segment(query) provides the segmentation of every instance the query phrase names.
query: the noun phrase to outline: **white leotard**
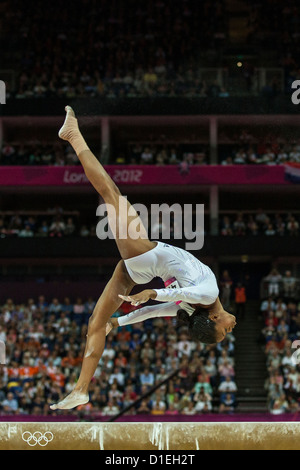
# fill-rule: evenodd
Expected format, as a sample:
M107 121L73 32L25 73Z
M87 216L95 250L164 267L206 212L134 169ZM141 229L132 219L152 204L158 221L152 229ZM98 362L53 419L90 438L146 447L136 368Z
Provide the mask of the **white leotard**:
M155 248L141 255L124 261L129 274L133 281L138 284L146 284L156 277L160 277L164 281L165 285L169 283L167 288L159 289L155 289L157 294L156 301L164 302L168 302L169 305L164 306L158 305L142 308L124 317L119 318L119 323L126 324L139 322L154 316L172 316L176 315L179 308L185 309L191 316L194 310L189 304L197 304L210 305L218 298L219 291L216 279L214 274L208 266L201 262L190 253L180 248L161 242L156 242L157 244ZM136 312L140 312L140 319L134 317ZM127 317L132 321L125 323ZM161 308L161 314L158 313Z

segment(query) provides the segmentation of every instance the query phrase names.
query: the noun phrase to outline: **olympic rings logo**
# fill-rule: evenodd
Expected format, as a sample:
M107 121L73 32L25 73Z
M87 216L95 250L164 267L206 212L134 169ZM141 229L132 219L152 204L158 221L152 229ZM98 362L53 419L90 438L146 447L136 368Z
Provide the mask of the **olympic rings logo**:
M37 431L32 434L31 432L27 431L26 431L22 433L22 438L29 446L33 447L37 445L39 445L42 447L46 446L46 445L52 441L54 436L53 436L52 432L48 431L43 434L41 432Z

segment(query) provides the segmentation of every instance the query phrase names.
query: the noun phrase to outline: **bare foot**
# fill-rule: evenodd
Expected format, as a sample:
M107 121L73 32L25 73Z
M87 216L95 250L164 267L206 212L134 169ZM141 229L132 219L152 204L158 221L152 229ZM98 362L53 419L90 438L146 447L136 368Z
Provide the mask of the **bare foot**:
M56 404L51 405L50 408L51 410L64 409L71 409L77 407L77 406L86 404L89 400L89 395L73 390L70 394L61 401Z
M73 110L70 106L66 106L65 108L66 114L65 121L58 134L61 139L68 141L70 141L74 135L75 133L75 135L79 132L78 123L75 114Z

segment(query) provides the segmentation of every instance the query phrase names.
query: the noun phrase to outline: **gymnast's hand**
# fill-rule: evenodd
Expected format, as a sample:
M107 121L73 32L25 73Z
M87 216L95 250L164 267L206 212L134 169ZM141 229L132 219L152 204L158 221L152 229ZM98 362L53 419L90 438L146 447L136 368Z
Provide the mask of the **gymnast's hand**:
M124 301L129 302L134 306L137 306L141 304L145 303L150 299L155 299L157 295L157 294L154 290L148 289L137 294L128 296L120 295L119 294L119 298L123 299Z

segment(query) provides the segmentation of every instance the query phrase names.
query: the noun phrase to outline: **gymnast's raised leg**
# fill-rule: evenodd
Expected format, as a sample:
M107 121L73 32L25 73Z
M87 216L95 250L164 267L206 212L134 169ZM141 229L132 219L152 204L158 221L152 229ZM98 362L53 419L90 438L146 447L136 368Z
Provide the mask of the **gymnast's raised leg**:
M71 107L66 106L66 119L59 133L60 138L69 142L74 149L90 182L103 198L107 206L109 224L114 236L122 259L116 267L112 277L106 286L97 303L89 321L87 339L80 376L74 390L68 396L58 403L50 406L52 410L61 409L69 409L88 402L88 388L104 349L106 334L106 323L123 302L118 295L129 295L133 287L134 283L128 274L123 260L140 255L154 248L156 244L148 239L147 233L137 213L127 200L121 193L104 168L88 147L79 129L77 120ZM130 238L129 227L132 221L135 221L135 226L139 226L139 237L134 239ZM120 213L120 207L126 208L125 213Z

